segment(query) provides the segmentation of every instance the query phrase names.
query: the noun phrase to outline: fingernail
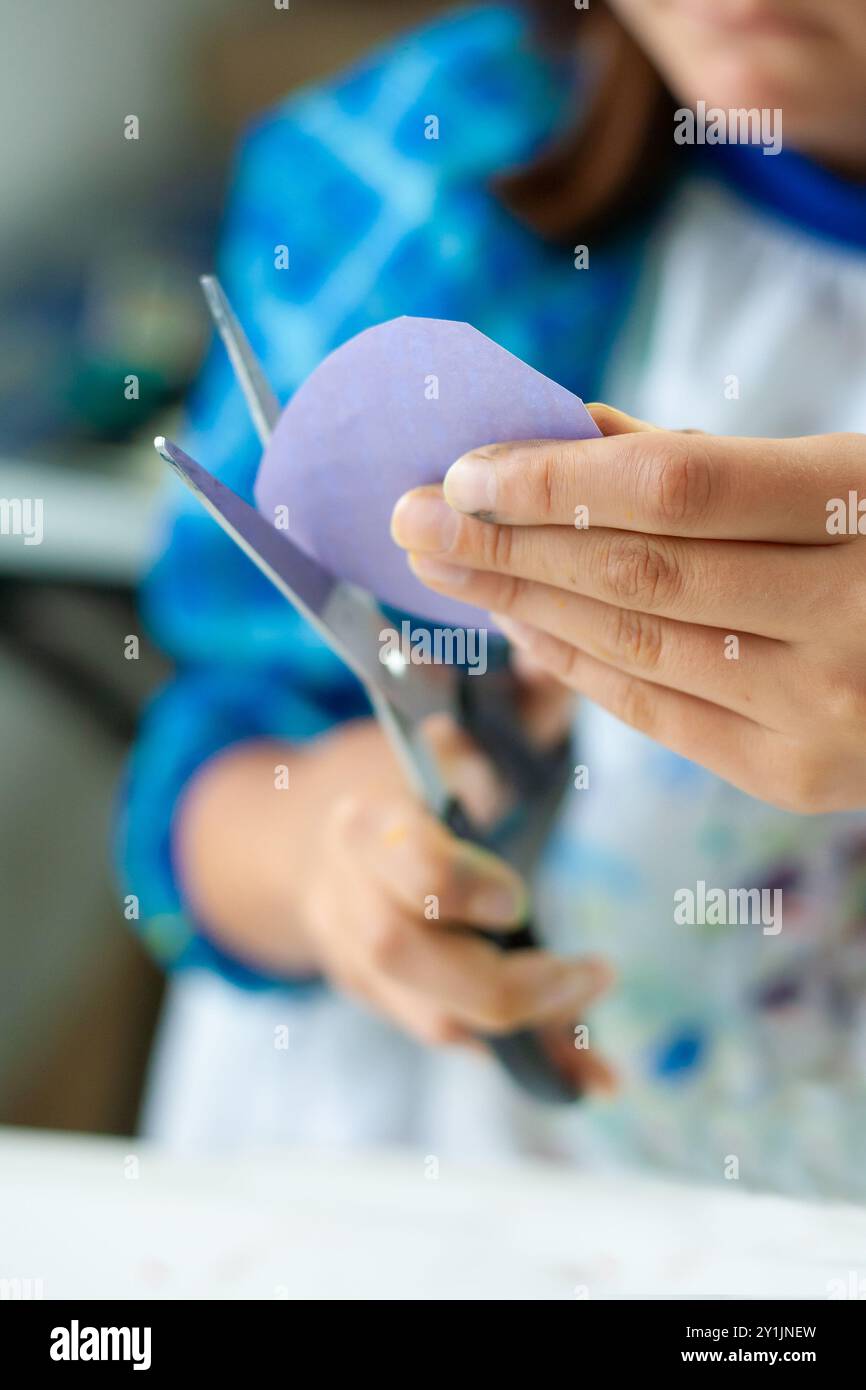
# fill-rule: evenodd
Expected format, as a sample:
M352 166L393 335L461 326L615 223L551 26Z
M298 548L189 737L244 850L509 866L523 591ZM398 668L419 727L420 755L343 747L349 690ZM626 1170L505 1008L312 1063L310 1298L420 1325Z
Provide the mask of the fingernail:
M585 961L569 968L547 984L540 992L540 1005L546 1011L552 1012L572 1004L579 1007L605 990L612 984L613 972L604 961Z
M451 564L428 555L411 553L408 557L409 564L414 573L422 580L441 584L445 586L458 586L464 584L473 571L465 567Z
M497 478L495 466L490 458L479 452L469 452L452 464L445 476L443 490L448 503L459 511L482 516L494 514L497 495Z
M525 893L521 890L507 885L489 884L475 891L471 896L469 904L473 921L480 921L491 926L503 926L516 925L525 917L526 903Z
M392 515L391 532L394 540L405 549L428 551L441 551L449 549L456 537L459 520L453 510L438 493L431 493L418 490L404 495L398 502Z

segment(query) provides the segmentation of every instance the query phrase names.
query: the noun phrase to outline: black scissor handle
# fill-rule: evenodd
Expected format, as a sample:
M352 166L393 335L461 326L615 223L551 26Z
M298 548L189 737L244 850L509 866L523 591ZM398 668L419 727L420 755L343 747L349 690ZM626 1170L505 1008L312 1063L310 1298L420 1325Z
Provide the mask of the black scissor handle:
M516 1084L536 1100L550 1104L572 1103L580 1097L574 1086L560 1071L546 1051L537 1033L526 1029L506 1035L485 1035L483 1039ZM505 952L516 950L536 948L540 945L531 920L527 919L518 929L509 931L473 928L473 932ZM488 849L488 842L471 821L458 799L454 798L448 803L442 821L458 837Z

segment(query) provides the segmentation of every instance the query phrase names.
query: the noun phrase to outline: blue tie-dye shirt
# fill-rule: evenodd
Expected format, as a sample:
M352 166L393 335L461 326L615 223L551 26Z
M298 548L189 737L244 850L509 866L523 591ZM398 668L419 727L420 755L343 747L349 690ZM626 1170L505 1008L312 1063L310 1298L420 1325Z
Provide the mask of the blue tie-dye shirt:
M577 271L572 247L545 243L515 219L487 187L492 176L533 156L578 98L573 69L541 54L515 12L492 8L463 12L406 36L333 83L298 94L261 120L245 140L237 160L219 254L219 274L279 397L283 402L329 350L370 325L404 313L466 320L537 368L589 400L597 393L606 358L637 278L636 237L594 249L591 270ZM138 899L141 932L150 949L166 966L214 966L239 983L255 985L261 978L210 943L184 909L170 838L173 806L193 771L218 750L254 736L305 739L367 708L361 688L315 635L191 499L176 495L164 549L144 587L143 610L152 635L177 663L177 676L153 703L143 723L129 769L120 836L125 882ZM261 452L224 353L215 343L193 396L185 442L191 453L249 498Z

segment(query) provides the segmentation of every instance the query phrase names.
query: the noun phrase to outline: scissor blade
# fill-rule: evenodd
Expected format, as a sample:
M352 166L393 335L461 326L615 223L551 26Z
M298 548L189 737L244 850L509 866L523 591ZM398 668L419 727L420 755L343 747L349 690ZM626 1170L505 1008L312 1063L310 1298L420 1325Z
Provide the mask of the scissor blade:
M402 718L415 725L428 714L452 708L453 684L447 680L429 680L424 669L409 663L394 671L379 660L383 637L389 625L371 596L336 578L306 554L256 510L172 442L158 436L154 446L213 517L293 606L311 623L325 641L364 684L374 703L389 702L399 710Z
M226 349L236 378L245 398L250 415L262 446L267 446L281 412L280 405L269 384L259 361L216 276L200 276L200 282L212 319Z
M170 440L158 436L154 442L157 452L174 470L218 523L259 567L291 603L303 610L305 616L320 626L320 617L335 586L335 578L305 554L254 508L211 474Z

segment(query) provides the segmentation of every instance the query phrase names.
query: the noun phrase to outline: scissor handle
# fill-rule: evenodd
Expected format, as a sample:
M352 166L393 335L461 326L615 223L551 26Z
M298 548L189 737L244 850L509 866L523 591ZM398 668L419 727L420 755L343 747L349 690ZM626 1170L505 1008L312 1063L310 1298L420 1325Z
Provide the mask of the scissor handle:
M489 669L480 679L465 669L459 670L456 688L457 711L460 724L485 754L504 780L521 799L536 800L557 783L568 756L570 737L565 735L549 748L539 748L528 739L515 703L515 680L504 653L489 651Z
M514 1081L537 1101L556 1104L573 1103L580 1095L556 1066L545 1050L537 1033L526 1028L507 1035L484 1035L484 1041ZM516 950L536 948L540 945L531 919L527 918L516 930L507 930L473 928L473 932L505 952ZM444 824L458 837L483 847L489 847L485 837L474 824L457 798L451 798L442 818Z

